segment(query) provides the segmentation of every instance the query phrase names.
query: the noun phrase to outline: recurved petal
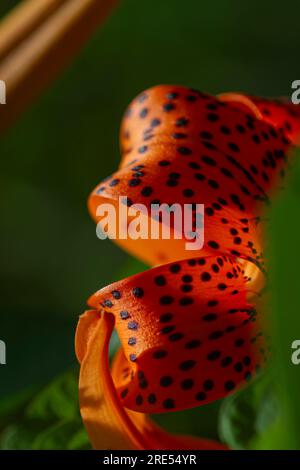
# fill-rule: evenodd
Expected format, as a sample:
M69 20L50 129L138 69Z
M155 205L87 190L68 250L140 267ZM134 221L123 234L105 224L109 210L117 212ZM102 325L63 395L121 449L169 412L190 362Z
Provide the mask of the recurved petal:
M94 449L110 450L135 449L208 449L225 450L227 446L208 440L197 439L189 436L177 436L166 433L151 421L146 415L129 410L125 410L118 396L110 373L108 357L108 345L114 325L114 318L109 312L96 317L93 312L86 312L77 331L77 344L86 342L85 348L80 347L81 368L80 372L79 395L81 414L91 442ZM93 324L92 331L89 327Z
M249 380L266 360L267 353L264 336L256 316L255 303L258 292L255 292L257 280L250 279L245 272L245 267L232 258L224 256L216 257L212 256L180 261L167 265L160 266L113 284L99 291L90 298L89 305L96 309L104 309L114 315L118 334L122 344L124 356L118 363L118 374L114 373L116 388L125 408L148 413L156 413L190 408L219 399L227 395Z

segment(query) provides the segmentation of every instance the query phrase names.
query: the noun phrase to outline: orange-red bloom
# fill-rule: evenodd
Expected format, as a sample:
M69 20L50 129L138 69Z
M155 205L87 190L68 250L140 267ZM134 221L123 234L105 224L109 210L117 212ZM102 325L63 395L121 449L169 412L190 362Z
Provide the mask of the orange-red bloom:
M77 357L81 363L80 384L81 413L94 448L101 449L194 449L225 449L223 445L204 440L167 434L150 421L147 414L190 408L225 397L250 379L266 361L267 349L257 312L259 294L264 283L265 268L262 244L261 217L272 196L272 192L281 186L291 143L295 143L300 130L300 114L294 105L235 94L221 95L217 98L187 88L175 86L158 86L139 95L128 108L121 127L122 162L118 171L95 189L88 200L92 217L97 221L96 210L99 204L108 200L116 206L119 196L128 196L128 209L132 203L142 203L149 208L154 203L203 203L205 207L205 243L201 252L186 251L184 240L116 240L123 248L155 267L147 271L113 284L95 293L88 302L91 309L80 318L76 338ZM108 359L109 338L115 326L122 344L110 371Z

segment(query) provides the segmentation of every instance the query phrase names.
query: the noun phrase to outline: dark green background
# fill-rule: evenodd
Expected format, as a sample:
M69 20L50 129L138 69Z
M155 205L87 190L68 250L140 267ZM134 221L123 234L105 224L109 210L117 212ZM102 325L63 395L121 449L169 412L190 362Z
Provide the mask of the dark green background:
M291 95L291 81L300 78L299 56L300 50L300 4L298 0L281 2L269 0L254 1L220 0L216 2L195 0L128 0L123 2L113 15L91 40L72 65L2 139L0 146L1 164L0 199L1 221L1 298L0 337L7 342L7 366L0 369L0 397L10 396L30 386L45 383L75 363L73 348L74 329L79 315L85 308L85 299L98 288L142 268L111 242L97 240L94 225L87 214L86 203L88 194L99 181L114 171L119 161L118 128L124 108L134 96L147 87L162 83L175 83L193 87L212 93L227 91L241 91L262 95ZM4 14L16 1L1 0L0 15Z

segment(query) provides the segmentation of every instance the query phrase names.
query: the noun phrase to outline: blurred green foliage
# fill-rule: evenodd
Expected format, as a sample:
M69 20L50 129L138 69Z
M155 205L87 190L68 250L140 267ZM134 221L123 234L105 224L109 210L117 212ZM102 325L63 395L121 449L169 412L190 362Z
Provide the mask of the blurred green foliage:
M0 410L1 423L0 428L0 449L26 449L30 448L35 450L56 449L84 449L89 448L89 442L80 418L78 404L76 397L78 384L77 375L71 371L59 377L46 387L41 389L36 387L11 399L2 400Z
M179 83L213 93L234 90L263 95L290 95L290 83L299 77L298 53L299 47L299 1L289 0L283 5L270 0L249 2L234 0L207 1L189 0L183 4L181 0L128 0L122 2L114 14L96 34L70 67L1 141L0 203L2 260L0 269L2 310L0 320L0 338L7 342L7 366L1 368L0 445L5 448L85 448L87 442L77 411L77 369L59 378L54 378L70 367L75 367L73 348L74 331L78 315L85 309L85 299L99 287L144 268L109 241L99 241L95 235L95 228L87 213L86 204L87 195L100 180L115 170L119 159L118 128L124 108L135 95L147 87L161 83ZM297 273L291 261L296 258L290 236L297 238L297 229L282 233L287 220L286 203L282 199L276 228L271 232L274 239L278 293L286 292L274 304L278 326L277 338L282 347L282 356L289 354L291 335L296 334L295 323L282 322L282 318L295 318L297 313ZM221 411L222 437L236 448L248 448L256 435L256 400L264 400L264 392L249 390L249 416L239 401L244 399L237 396ZM220 403L182 413L169 414L156 419L170 429L216 438ZM280 369L280 378L290 384L286 401L288 419L294 426L294 409L298 388L294 382L295 368L289 368L287 356ZM236 414L245 423L239 429L251 427L251 434L236 435ZM17 1L1 0L0 15L8 11ZM293 200L289 222L296 225L297 201ZM287 252L281 251L283 238ZM300 447L295 437L294 446ZM271 445L264 442L255 446ZM293 307L287 300L293 298Z
M292 343L300 338L300 300L298 295L299 267L300 263L299 244L299 234L300 226L298 217L300 204L300 153L298 149L291 157L294 161L283 192L279 193L273 202L271 210L267 212L268 221L265 238L267 247L269 277L268 282L269 297L270 303L266 305L267 310L261 313L269 318L272 343L272 358L268 373L248 387L225 400L220 413L220 433L223 439L232 447L238 449L300 449L300 437L299 433L300 411L299 393L300 387L300 377L299 366L292 363Z
M242 450L244 449L265 448L269 447L260 447L261 440L277 423L279 419L279 412L280 408L277 395L274 391L272 376L271 374L266 375L264 374L251 384L224 400L221 408L219 422L219 429L222 440L228 444L230 448Z
M281 429L285 429L284 436L281 436L281 442L287 448L300 449L300 436L299 432L300 410L299 392L300 388L300 366L292 363L291 357L293 352L292 343L296 340L300 340L300 300L298 295L300 255L299 250L299 234L300 226L299 219L300 197L300 152L296 151L295 162L290 177L286 183L286 188L275 203L270 215L270 223L268 233L268 237L271 241L269 248L270 264L270 274L272 290L271 309L275 354L274 361L276 365L276 382L282 410L282 424Z

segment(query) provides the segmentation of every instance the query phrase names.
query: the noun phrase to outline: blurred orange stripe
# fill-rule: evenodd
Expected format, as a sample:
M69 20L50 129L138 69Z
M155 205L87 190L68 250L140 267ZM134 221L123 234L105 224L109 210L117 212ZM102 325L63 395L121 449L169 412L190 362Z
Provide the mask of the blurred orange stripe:
M66 0L23 0L12 11L12 12L3 19L0 28L0 61L15 47L37 26L51 13Z
M62 3L38 26L6 55L0 63L0 79L5 81L7 92L7 104L0 107L1 114L0 119L0 132L6 129L16 118L57 75L71 60L77 53L97 27L101 24L116 4L118 0L67 0ZM0 27L0 38L5 36ZM30 0L32 4L41 0ZM3 26L7 30L7 23L7 19ZM17 14L17 25L20 18ZM14 27L11 19L10 26Z

